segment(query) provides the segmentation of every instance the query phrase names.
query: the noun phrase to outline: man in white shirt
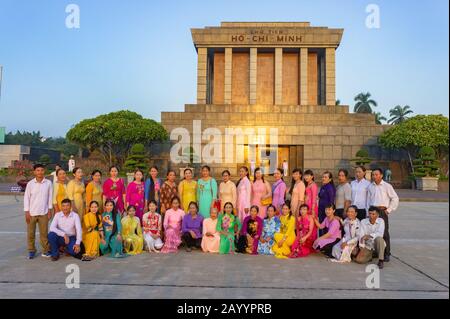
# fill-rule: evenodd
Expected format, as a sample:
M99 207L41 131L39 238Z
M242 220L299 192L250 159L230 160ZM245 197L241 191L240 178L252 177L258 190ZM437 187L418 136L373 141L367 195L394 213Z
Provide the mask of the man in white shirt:
M355 168L355 179L350 183L351 187L351 204L357 207L357 217L360 221L367 218L368 200L368 189L370 182L365 179L366 168L363 166L359 166Z
M36 224L39 226L40 242L42 249L42 257L50 257L49 250L49 245L47 237L48 229L48 222L52 215L51 208L52 210L53 186L51 182L45 178L45 167L41 164L34 164L33 171L35 178L28 182L25 190L24 199L24 206L25 218L27 225L28 257L29 259L33 259L36 254L35 240Z
M386 244L383 238L385 229L384 219L379 218L379 212L378 208L374 207L369 207L369 218L365 219L361 222L361 228L359 242L359 247L368 249L372 251L375 251L378 256L378 266L381 270L384 266L384 260ZM357 262L362 263L369 262L370 260L363 260L357 257Z
M72 173L74 168L75 168L75 160L73 155L71 155L69 160L68 161L68 170L71 174Z
M55 215L50 226L50 231L48 235L48 239L51 247L51 258L53 262L59 259L59 250L61 246L65 247L65 251L77 258L81 259L81 250L80 246L82 239L82 231L80 219L77 213L73 212L71 208L71 201L68 199L64 199L61 203L61 207L62 211L55 214Z
M378 208L379 212L379 216L383 219L385 224L384 235L384 239L386 243L385 256L384 261L388 262L390 258L390 246L389 223L388 215L398 208L399 198L392 186L392 185L384 181L383 180L383 172L381 168L376 168L378 169L373 170L372 175L373 182L369 185L368 190L368 202L369 206L374 206Z

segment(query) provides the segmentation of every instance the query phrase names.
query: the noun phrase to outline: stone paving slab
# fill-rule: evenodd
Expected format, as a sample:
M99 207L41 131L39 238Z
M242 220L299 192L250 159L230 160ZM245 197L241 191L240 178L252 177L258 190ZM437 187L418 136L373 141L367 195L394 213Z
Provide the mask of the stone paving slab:
M40 257L30 261L26 259L25 225L21 208L22 202L10 196L0 196L0 298L192 298L400 298L448 298L449 256L448 203L402 203L398 211L394 212L391 217L393 257L381 272L380 289L368 289L365 285L367 274L365 265L333 263L318 254L303 259L281 260L269 256L230 255L226 256L206 254L195 251L188 253L183 251L170 255L143 254L118 260L102 257L91 262L82 262L67 256L56 262ZM65 288L66 268L70 264L79 264L81 284L80 289L69 289Z

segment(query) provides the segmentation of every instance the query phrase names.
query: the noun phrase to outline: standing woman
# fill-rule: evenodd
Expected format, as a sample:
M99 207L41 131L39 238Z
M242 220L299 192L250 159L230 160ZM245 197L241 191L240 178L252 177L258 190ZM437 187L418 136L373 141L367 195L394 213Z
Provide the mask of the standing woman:
M314 173L310 170L306 170L304 173L304 180L306 185L305 192L305 204L308 205L309 209L309 214L313 215L314 216L318 216L318 205L317 201L318 197L318 187L314 180Z
M325 218L325 208L332 204L334 205L335 201L336 190L334 185L332 173L327 171L322 174L322 185L318 194L319 200L319 212L318 216L320 224Z
M82 221L85 211L85 186L83 180L83 172L81 168L75 167L73 170L74 179L70 181L67 186L67 193L68 197L72 202L72 210L78 214Z
M217 183L215 179L210 176L210 167L206 165L202 167L201 172L202 177L197 182L197 199L199 207L199 211L201 215L205 218L209 218L211 208L214 206L214 203L217 198Z
M279 168L277 168L274 173L275 182L272 186L272 196L273 194L272 204L275 206L278 216L281 212L282 206L284 205L285 201L286 185L283 179L283 170Z
M59 168L55 173L55 177L56 179L53 185L53 202L54 214L61 211L61 204L62 200L68 198L67 191L67 187L65 182L66 180L66 173L63 169Z
M142 219L144 212L144 208L145 202L144 197L145 193L144 182L143 183L144 173L139 169L137 169L134 174L134 180L128 184L126 194L126 207L133 206L135 209L135 215L139 220L141 224Z
M160 209L160 193L161 187L163 183L161 179L159 178L158 177L158 169L156 166L152 166L149 171L149 176L146 180L145 183L145 204L146 210L148 209L150 201L154 200L157 204L157 210L159 213Z
M249 214L251 203L251 194L252 190L251 183L249 177L249 172L248 167L242 166L239 171L240 179L237 183L236 188L237 186L237 210L239 218L242 224L243 221Z
M241 226L241 224L238 217L233 214L234 208L230 202L226 202L224 206L224 213L219 215L217 226L217 230L220 234L220 239L219 254L234 254L235 250L235 238L239 233Z
M272 248L276 258L287 258L291 253L291 247L294 242L296 237L295 232L296 219L291 212L289 204L287 203L282 205L282 214L280 218L281 225L280 227L280 231L274 235L274 244Z
M259 167L254 170L254 180L252 186L252 194L251 196L252 200L251 204L258 206L259 211L258 216L262 219L266 218L266 212L267 206L263 204L265 200L271 199L272 194L271 190L270 183L264 180L264 177Z
M305 203L305 191L306 187L302 179L303 174L301 169L297 168L292 171L292 177L291 186L288 192L291 198L291 210L296 218L299 216L299 212L300 206Z
M182 204L182 208L186 213L189 209L189 204L192 202L197 202L196 198L197 192L197 182L193 180L193 173L191 168L186 168L184 171L184 178L180 183L178 187L178 193Z
M115 202L109 199L105 201L105 210L102 215L102 222L103 234L101 235L100 250L103 255L110 253L110 257L117 258L127 257L123 252L123 246L121 233L122 231L121 217L115 206Z
M221 203L221 207L220 211L223 212L224 207L225 203L229 202L233 204L233 207L236 206L237 194L236 186L230 179L231 175L229 170L224 170L222 173L222 177L223 181L220 183L219 188L219 199Z
M101 214L103 210L103 191L101 181L102 174L100 170L94 170L91 175L91 180L86 187L86 213L89 212L89 206L92 201L93 201L97 202L99 211Z
M335 214L344 220L346 217L346 212L348 208L351 204L352 198L352 189L348 181L348 171L345 169L339 169L338 176L338 184L336 188L335 202L336 210Z
M267 206L267 217L263 223L263 228L262 233L258 245L257 253L261 255L274 255L272 248L274 244L274 235L280 231L281 224L279 219L276 215L276 208L272 205Z
M132 205L127 206L127 215L121 219L122 227L122 232L124 247L125 252L131 255L135 255L139 254L143 252L144 240L142 232L141 223L140 219L136 215L137 209Z
M259 239L262 233L263 224L263 220L258 216L258 206L255 205L250 208L250 214L244 220L237 246L237 251L241 253L257 254L257 251Z
M164 217L164 222L165 242L163 247L161 251L163 253L174 253L178 251L178 247L181 243L181 237L182 221L185 213L180 207L180 200L176 196L172 198L171 203L172 208L166 211Z
M115 204L116 209L121 215L124 211L124 206L126 194L124 181L118 177L119 172L117 166L112 166L109 171L110 177L104 182L103 187L103 201L105 204L107 200L112 200Z
M162 184L160 192L161 208L161 214L164 216L163 214L172 207L172 200L173 198L178 196L178 192L176 183L175 182L176 178L176 174L174 170L169 170L166 177L166 181Z

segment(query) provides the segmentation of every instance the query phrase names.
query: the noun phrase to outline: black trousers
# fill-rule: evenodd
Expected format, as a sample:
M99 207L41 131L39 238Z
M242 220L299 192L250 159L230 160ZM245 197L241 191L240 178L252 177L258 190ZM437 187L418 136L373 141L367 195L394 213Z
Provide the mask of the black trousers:
M385 257L391 255L390 248L390 243L389 224L389 218L387 213L386 210L384 210L380 209L380 212L379 217L383 219L385 224L385 227L383 239L384 239L386 244L385 253L384 252Z
M248 246L247 237L244 235L240 235L238 239L236 247L236 251L240 253L244 253L246 252L247 244Z
M201 238L196 238L194 239L189 232L186 232L182 234L182 240L186 247L192 248L193 247L197 247L197 248L201 247Z
M360 221L367 218L367 213L366 209L357 209L357 217Z
M332 256L332 250L333 246L339 242L340 240L341 239L337 239L333 242L328 244L323 247L320 248L320 251L327 256L331 258Z

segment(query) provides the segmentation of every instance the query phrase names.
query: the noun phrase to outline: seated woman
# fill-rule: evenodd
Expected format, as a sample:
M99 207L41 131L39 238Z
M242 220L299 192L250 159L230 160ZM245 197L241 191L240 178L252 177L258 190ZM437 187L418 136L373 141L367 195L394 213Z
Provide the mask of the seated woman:
M241 229L241 234L239 237L237 245L237 252L242 253L257 254L258 243L262 232L263 220L258 216L259 210L259 206L253 205L250 209L250 215L244 218L243 225Z
M102 239L100 243L100 250L103 255L110 253L110 256L114 258L120 258L128 256L123 253L123 249L122 238L121 234L122 230L121 217L116 208L114 200L107 200L105 203L105 211L102 215L102 219L103 231Z
M300 206L299 211L300 214L297 219L296 231L297 233L296 238L291 248L290 258L296 258L308 256L308 255L315 250L312 247L314 242L314 238L313 234L317 231L315 227L314 219L312 215L308 214L309 210L308 205L304 204Z
M220 235L217 230L218 216L218 211L216 207L212 208L210 213L210 217L203 220L203 233L201 245L203 252L218 253L219 251L220 239Z
M142 253L144 241L141 227L140 220L136 215L136 209L134 205L129 205L127 209L127 215L121 219L122 227L122 234L125 252L131 255L136 255Z
M163 243L161 239L161 235L162 221L161 215L157 213L157 202L154 200L150 200L148 207L149 211L143 215L142 224L143 222L143 229L144 239L148 252L154 252L159 253L161 248L163 247Z
M279 219L276 215L276 209L274 205L269 205L266 210L267 215L267 219L264 219L262 232L258 244L257 253L261 255L273 255L272 247L274 244L274 235L280 231L281 224Z
M280 223L281 221L280 231L274 235L274 244L272 248L276 258L288 258L291 252L291 247L296 237L295 232L295 228L296 220L292 213L290 209L290 204L286 202L281 207L281 212Z
M351 262L352 258L357 249L354 249L357 247L361 231L361 224L357 216L357 207L353 205L347 208L346 213L347 218L343 221L344 234L343 238L336 244L334 246L332 250L332 256L336 259L332 261L347 262Z
M91 201L89 205L89 211L83 216L82 231L82 239L85 249L85 253L82 258L83 261L89 261L94 259L99 256L99 248L101 239L100 235L101 231L103 234L102 221L102 216L99 210L99 205L97 201Z
M185 213L180 207L180 201L178 197L174 196L171 200L171 208L166 211L164 217L164 223L163 223L165 235L165 242L163 247L161 251L163 253L175 253L178 251L178 247L181 243L181 235L182 221Z
M332 249L335 244L341 239L341 232L339 218L334 215L335 211L335 207L334 204L329 204L325 206L325 218L321 224L316 216L314 220L316 225L320 229L326 231L323 235L316 239L313 245L313 249L319 250L327 256L331 258L332 256Z
M238 217L233 214L234 208L230 202L226 202L224 206L224 210L223 214L220 214L218 219L217 226L217 230L220 234L219 254L233 254L235 251L235 236L238 234L241 227L241 224Z
M187 252L190 252L194 248L201 248L202 233L203 221L203 217L198 214L199 209L196 202L190 202L188 206L189 214L187 214L183 217L182 226L182 240L185 246Z

